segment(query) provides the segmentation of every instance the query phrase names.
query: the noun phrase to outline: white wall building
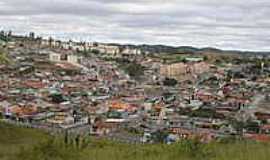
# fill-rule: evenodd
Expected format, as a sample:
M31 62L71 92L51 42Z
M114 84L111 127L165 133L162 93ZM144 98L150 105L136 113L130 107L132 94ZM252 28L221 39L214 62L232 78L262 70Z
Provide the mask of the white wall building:
M140 55L142 53L140 49L133 49L127 48L123 50L122 53L122 54L133 55Z
M56 53L52 52L54 53L50 53L49 56L50 61L54 61L57 62L61 61L61 54Z
M70 63L76 63L74 64L78 63L78 56L74 55L68 55L67 57L67 61Z

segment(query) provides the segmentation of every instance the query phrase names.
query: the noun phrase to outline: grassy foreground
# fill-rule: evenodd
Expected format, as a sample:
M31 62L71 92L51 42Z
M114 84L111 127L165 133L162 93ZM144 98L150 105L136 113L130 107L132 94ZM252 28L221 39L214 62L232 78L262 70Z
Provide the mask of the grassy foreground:
M6 55L1 49L0 47L0 64L9 64L11 61L10 60Z
M0 159L3 160L269 160L270 154L270 144L257 143L244 141L240 142L231 141L229 142L215 142L208 144L202 144L195 141L185 141L171 145L164 145L160 144L152 145L134 145L122 144L100 140L87 139L81 140L79 144L71 138L67 143L64 137L51 137L40 131L30 129L20 128L0 123Z

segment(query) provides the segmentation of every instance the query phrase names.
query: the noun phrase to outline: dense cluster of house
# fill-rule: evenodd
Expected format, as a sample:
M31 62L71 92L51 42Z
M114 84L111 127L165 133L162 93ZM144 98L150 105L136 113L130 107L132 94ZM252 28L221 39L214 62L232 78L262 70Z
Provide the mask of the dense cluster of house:
M15 122L19 124L25 124L64 131L75 128L81 134L88 134L94 136L110 137L131 142L138 142L149 143L159 141L173 142L181 139L198 138L203 142L207 142L216 139L235 136L263 141L270 141L270 67L264 64L246 63L216 64L210 63L199 57L188 57L185 62L170 64L164 64L159 58L142 55L140 50L127 48L122 50L116 46L95 43L91 44L86 43L60 42L52 40L42 40L18 37L13 37L13 43L0 43L12 61L10 64L0 65L0 111L2 120L8 122ZM138 81L134 79L120 68L116 62L105 60L104 56L118 55L118 58L126 58L122 54L132 54L136 62L143 66L145 72ZM91 48L88 56L81 55L79 50L85 50L86 46ZM177 79L177 84L170 85L163 82L167 79ZM91 54L91 50L99 50L100 54Z

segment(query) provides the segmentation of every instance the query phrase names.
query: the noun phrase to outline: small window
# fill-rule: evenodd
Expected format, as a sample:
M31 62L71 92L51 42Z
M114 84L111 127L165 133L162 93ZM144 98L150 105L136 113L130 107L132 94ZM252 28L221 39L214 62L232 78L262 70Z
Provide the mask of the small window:
M61 55L61 59L59 60L63 61L67 61L68 57L67 55Z

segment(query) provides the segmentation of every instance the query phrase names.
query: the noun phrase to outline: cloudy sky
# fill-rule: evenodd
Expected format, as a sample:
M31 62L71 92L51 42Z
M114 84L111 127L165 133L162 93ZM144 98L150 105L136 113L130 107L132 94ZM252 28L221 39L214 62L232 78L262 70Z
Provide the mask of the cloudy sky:
M0 0L0 29L8 30L10 29L19 34L25 34L31 30L43 36L52 35L60 39L67 39L71 38L79 40L127 43L131 43L140 44L144 43L153 44L163 44L179 46L188 45L199 47L216 47L224 49L257 50L266 51L270 51L270 0L160 0Z

